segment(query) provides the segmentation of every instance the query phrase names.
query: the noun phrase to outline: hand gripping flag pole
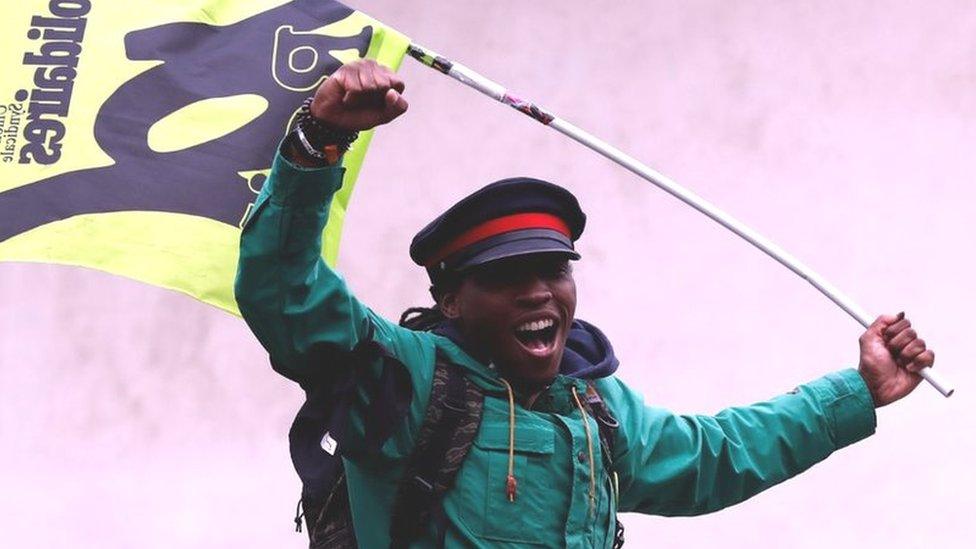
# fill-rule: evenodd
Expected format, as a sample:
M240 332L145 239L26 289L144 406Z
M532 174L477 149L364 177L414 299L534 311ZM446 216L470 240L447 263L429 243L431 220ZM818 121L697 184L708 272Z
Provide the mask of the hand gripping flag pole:
M752 244L811 284L866 328L872 323L872 319L865 311L818 274L771 241L676 182L596 137L534 104L510 94L506 88L459 63L453 62L421 46L410 44L407 54L429 67L433 68L531 117L537 121L552 128L617 163L704 214ZM951 396L955 389L948 381L933 372L931 368L925 368L919 374L945 397Z

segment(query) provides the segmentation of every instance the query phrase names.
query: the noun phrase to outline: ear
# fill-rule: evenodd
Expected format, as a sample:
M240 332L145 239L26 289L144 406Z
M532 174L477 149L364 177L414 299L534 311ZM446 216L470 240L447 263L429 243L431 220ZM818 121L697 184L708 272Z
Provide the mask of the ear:
M451 320L457 320L460 316L459 292L454 290L442 292L437 302L438 306L445 317Z

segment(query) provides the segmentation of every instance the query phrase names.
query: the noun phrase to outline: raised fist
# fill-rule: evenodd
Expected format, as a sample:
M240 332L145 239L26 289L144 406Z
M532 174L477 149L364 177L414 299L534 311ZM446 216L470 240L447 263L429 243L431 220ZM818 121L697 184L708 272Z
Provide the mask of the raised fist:
M316 91L311 107L311 114L328 126L341 130L352 131L367 130L379 125L386 124L405 112L409 106L402 95L406 85L394 72L372 60L367 59L345 64L322 83Z

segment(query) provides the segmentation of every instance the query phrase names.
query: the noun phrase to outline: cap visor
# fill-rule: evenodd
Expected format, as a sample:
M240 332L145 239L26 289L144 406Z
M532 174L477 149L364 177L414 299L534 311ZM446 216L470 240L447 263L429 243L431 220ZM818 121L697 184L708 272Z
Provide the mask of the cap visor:
M462 257L452 266L454 271L460 271L502 259L533 254L562 254L573 260L578 260L581 256L572 247L571 241L563 235L555 231L543 230L528 230L499 236L505 238L496 238L480 243Z

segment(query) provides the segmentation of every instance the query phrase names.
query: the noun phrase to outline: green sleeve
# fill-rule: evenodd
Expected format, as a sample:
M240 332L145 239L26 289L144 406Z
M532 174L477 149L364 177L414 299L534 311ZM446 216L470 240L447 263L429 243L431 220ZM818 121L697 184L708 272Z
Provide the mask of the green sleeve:
M352 294L343 278L326 264L321 256L323 230L327 222L333 194L341 187L345 169L341 167L301 168L277 154L268 177L242 230L238 268L235 283L235 296L243 318L268 352L276 371L301 382L313 369L337 366L317 363L314 348L323 344L342 350L351 350L374 327L373 338L401 361L408 370L412 394L423 398L411 398L410 426L416 423L424 408L433 369L434 348L429 336L402 328L372 312ZM362 431L362 413L369 405L365 392L360 390L360 404L351 420L355 431ZM382 373L377 369L370 369L374 379Z
M346 350L352 349L366 332L367 310L349 291L343 279L326 265L321 256L323 228L327 220L333 194L341 187L344 167L329 167L312 169L295 166L279 154L243 228L235 290L235 297L243 317L278 367L299 376L308 367L309 348L318 343L334 344Z
M860 375L855 370L849 369L825 376L777 398L750 406L729 408L714 416L676 415L665 410L645 406L641 397L618 381L608 379L609 402L620 422L614 453L620 488L619 510L671 516L709 513L738 503L805 470L836 450L873 434L876 422L872 399Z

